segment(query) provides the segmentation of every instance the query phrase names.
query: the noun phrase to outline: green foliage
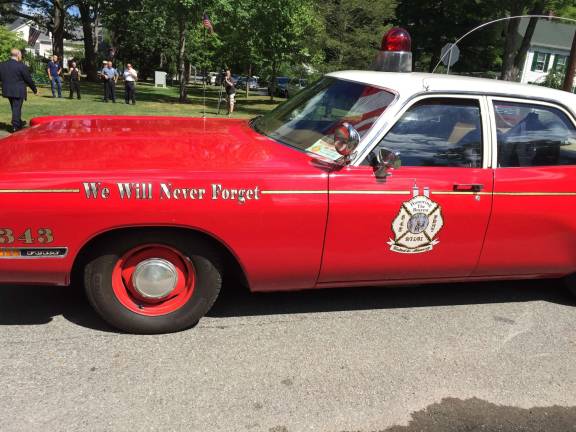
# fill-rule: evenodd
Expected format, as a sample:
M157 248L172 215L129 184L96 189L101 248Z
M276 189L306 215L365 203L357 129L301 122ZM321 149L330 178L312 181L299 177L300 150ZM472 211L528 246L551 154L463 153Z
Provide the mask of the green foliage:
M565 77L565 73L562 71L556 69L552 69L546 76L542 82L537 85L539 85L555 89L562 89Z
M254 48L262 57L262 62L270 68L274 77L282 63L289 62L299 64L311 62L314 57L314 47L306 43L317 38L319 25L311 3L305 0L267 0L256 5L252 21L253 40Z
M84 31L92 31L99 22L105 27L105 48L98 53L87 51L97 43L85 43L86 56L74 53L79 58L85 57L86 64L99 66L99 61L108 57L108 46L116 50L115 62L120 68L130 61L139 71L141 78L152 77L154 70L163 70L176 77L181 77L181 100L186 100L188 71L194 70L199 74L231 66L233 73L257 75L265 80L279 75L306 76L310 80L325 72L346 69L367 69L373 60L384 33L392 25L406 26L412 35L416 70L431 70L439 60L440 50L446 42L453 42L471 29L492 19L512 15L553 11L557 16L576 16L575 0L247 0L122 0L57 0L68 10L67 25L81 25ZM503 68L514 69L524 57L519 41L507 44L515 34L514 26L502 23L473 34L460 45L462 59L451 69L456 72L496 73ZM47 29L51 28L55 0L26 0L26 8L21 8L19 13L30 14ZM208 13L216 31L211 34L202 27L203 12ZM12 2L11 13L21 1ZM7 38L1 37L0 44L6 44ZM0 6L0 18L5 11Z
M317 10L323 19L323 30L320 41L321 46L324 53L325 61L322 67L323 72L342 69L366 69L372 62L380 45L383 35L395 18L396 0L329 0L318 3Z
M494 0L405 0L398 3L397 14L397 21L408 28L413 38L414 56L417 69L431 71L440 59L440 50L447 42L453 42L470 30L479 25L492 19L506 15ZM480 70L490 70L499 59L501 52L502 40L501 36L502 26L494 26L487 30L484 30L466 39L460 47L461 51L465 54L456 66L457 70L475 71Z
M0 61L4 61L10 58L10 50L13 48L17 48L23 50L26 45L25 41L18 35L14 33L9 31L6 27L0 25Z

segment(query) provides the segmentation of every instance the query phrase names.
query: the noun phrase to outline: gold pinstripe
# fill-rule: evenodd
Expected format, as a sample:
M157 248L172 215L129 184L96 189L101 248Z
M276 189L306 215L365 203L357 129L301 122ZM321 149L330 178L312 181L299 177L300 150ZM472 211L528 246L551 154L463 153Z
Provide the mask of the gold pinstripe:
M81 189L0 189L0 194L12 194L41 193L79 193Z
M319 194L342 195L408 195L412 192L408 190L314 190L263 190L261 195L310 195ZM507 196L576 196L576 192L485 192L463 191L430 191L434 195L484 195ZM80 189L0 189L0 194L26 194L49 193L57 194L74 193L80 193Z

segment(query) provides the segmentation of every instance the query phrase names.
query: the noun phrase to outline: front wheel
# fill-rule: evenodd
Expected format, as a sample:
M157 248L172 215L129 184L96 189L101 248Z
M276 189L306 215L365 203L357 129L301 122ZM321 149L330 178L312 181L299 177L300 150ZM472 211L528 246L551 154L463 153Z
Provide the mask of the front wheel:
M152 233L133 233L117 236L107 243L100 244L93 252L85 267L84 277L85 287L89 301L102 318L113 326L129 333L152 334L176 332L190 327L197 323L209 310L218 296L222 281L218 255L213 247L201 238L194 236L186 236L154 232Z

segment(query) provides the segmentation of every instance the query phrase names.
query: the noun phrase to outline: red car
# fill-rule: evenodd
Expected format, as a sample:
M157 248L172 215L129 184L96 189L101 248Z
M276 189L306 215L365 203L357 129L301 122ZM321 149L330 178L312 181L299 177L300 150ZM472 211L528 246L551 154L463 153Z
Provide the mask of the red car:
M328 75L270 113L248 122L243 120L153 117L50 117L33 119L31 128L1 140L4 153L0 174L0 196L3 214L0 231L0 281L4 283L68 285L76 276L83 282L90 301L99 314L112 325L133 333L160 333L189 328L206 314L218 296L224 277L241 278L252 291L295 290L330 287L535 278L566 278L573 290L576 259L576 95L542 88L487 80L430 75L374 72L342 72Z

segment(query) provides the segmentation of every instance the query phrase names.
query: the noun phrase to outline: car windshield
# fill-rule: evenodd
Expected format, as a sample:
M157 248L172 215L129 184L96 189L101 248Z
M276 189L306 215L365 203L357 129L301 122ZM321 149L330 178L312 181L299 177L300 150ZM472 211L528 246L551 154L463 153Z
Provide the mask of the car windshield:
M285 77L280 77L276 79L279 84L287 84L289 82L289 78Z
M320 145L333 147L333 135L336 128L346 122L355 127L362 137L372 126L379 117L394 100L394 95L388 91L365 84L342 80L329 77L324 77L310 87L301 91L291 99L265 115L256 119L252 124L256 131L282 143L303 150L314 151L310 149Z

